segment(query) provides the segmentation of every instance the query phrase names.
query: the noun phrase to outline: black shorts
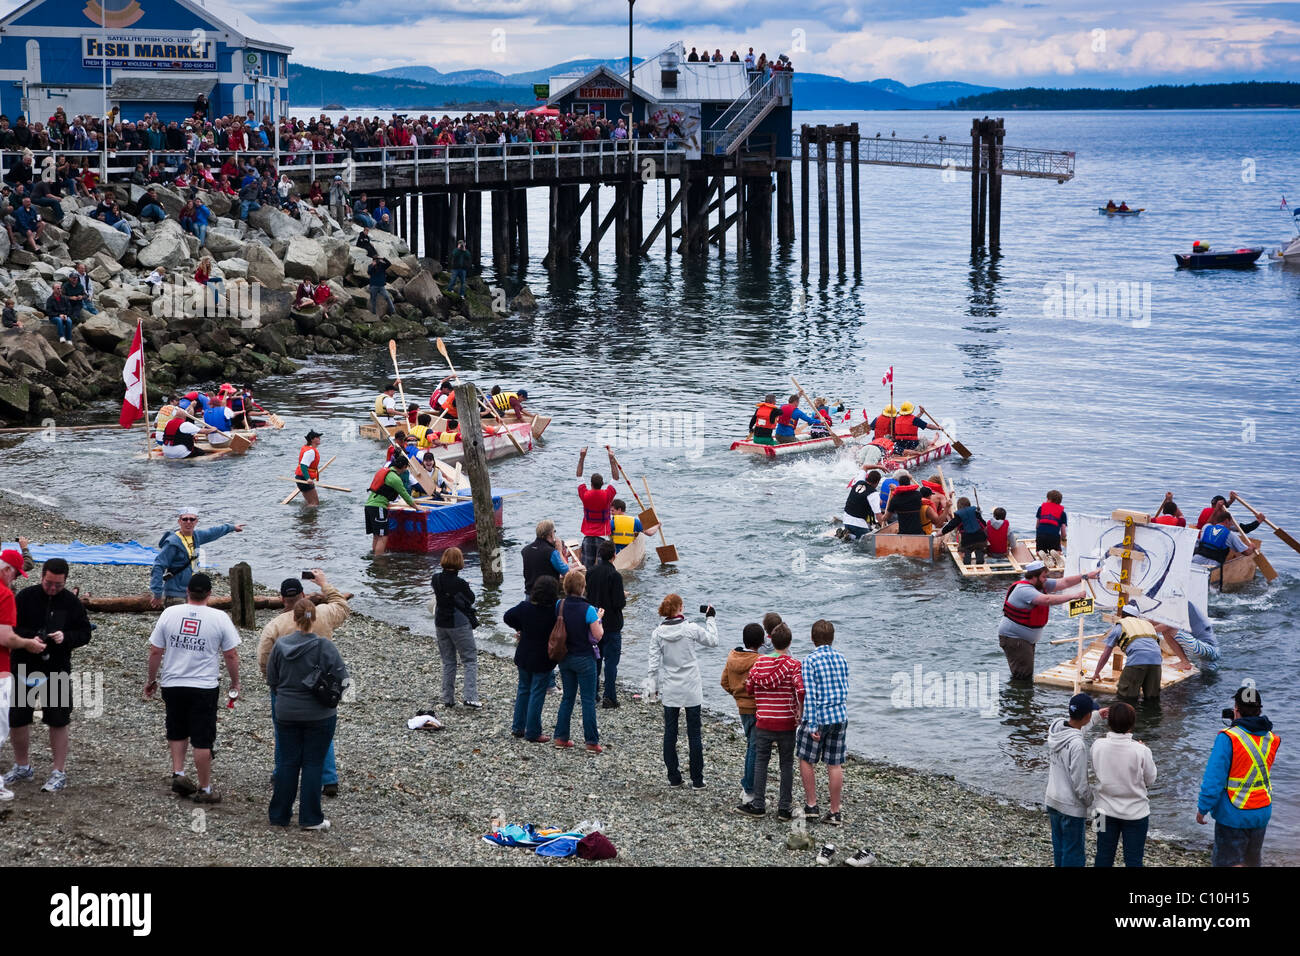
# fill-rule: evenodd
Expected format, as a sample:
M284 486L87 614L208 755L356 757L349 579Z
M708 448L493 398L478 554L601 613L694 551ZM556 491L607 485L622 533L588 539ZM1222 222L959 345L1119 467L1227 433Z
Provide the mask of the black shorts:
M1049 552L1062 550L1061 540L1059 536L1052 537L1041 534L1036 534L1036 551Z
M311 482L296 481L296 488L301 492L307 492L315 489L315 484Z
M166 687L161 690L166 709L166 738L170 741L188 740L195 749L212 749L215 742L217 709L219 688Z
M365 517L366 533L384 538L388 532L388 509L384 507L365 505Z
M17 688L17 676L13 678L15 693L12 698L34 706L10 706L9 711L10 728L30 727L34 721L35 704L39 703L42 713L42 723L51 728L67 727L70 723L72 707L70 674L60 673L49 675L28 672L28 676L45 678L38 687Z

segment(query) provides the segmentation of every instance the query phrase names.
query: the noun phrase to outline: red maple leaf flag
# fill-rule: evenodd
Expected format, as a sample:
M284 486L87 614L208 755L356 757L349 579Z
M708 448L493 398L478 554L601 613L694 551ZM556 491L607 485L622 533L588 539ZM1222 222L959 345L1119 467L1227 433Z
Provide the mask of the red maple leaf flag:
M143 352L141 327L138 322L131 349L126 360L123 372L125 388L124 399L120 415L120 425L124 428L129 428L144 415Z
M892 384L893 380L893 367L891 366L882 378L882 386L886 386Z

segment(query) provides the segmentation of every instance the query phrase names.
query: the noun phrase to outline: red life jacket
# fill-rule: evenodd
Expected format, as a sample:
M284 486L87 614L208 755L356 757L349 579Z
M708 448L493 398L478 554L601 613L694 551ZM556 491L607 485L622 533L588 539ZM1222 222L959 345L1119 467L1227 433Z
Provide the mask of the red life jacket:
M1040 507L1038 519L1038 528L1046 527L1059 531L1065 511L1062 505L1045 500Z
M169 446L174 445L178 443L178 439L181 434L180 427L186 420L182 415L178 414L170 419L165 426L163 432L163 444Z
M385 483L392 469L386 466L378 470L369 486L369 490L374 493L378 493L390 502L394 501L398 495L397 491Z
M890 437L891 433L891 426L894 420L890 417L882 413L875 420L873 439L878 439Z
M894 420L894 438L897 440L917 440L919 432L916 423L916 416L909 414L897 416Z
M319 465L320 457L317 451L315 462L307 468L307 479L314 482L318 479ZM299 464L297 470L297 477L301 478L303 469L302 464L302 459L306 452L315 450L310 444L306 444L300 448L299 457Z
M793 403L788 403L781 406L779 413L778 424L782 426L790 426L793 421L793 415L797 405Z
M757 405L755 429L771 429L775 422L777 408L774 404L768 403L760 403Z
M891 454L894 450L894 442L887 436L877 436L869 443L880 448L885 455Z
M1008 551L1010 525L1008 521L1004 521L1000 528L994 528L990 522L985 522L985 531L988 541L988 553L998 555L1005 555Z
M1010 604L1009 599L1012 592L1018 584L1028 584L1032 586L1032 582L1022 579L1015 582L1007 589L1003 607L1003 615L1010 620L1022 626L1033 629L1045 627L1049 620L1050 612L1050 606L1045 604L1032 605L1028 610L1023 610Z
M1177 517L1172 515L1163 514L1155 517L1152 522L1158 524L1170 526L1180 526L1180 521Z

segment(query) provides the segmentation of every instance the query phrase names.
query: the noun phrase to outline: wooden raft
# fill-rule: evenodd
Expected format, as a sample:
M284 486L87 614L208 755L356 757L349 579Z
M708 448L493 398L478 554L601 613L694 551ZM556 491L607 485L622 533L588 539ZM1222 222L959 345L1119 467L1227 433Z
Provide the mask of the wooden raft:
M1085 635L1085 641L1092 640L1085 648L1081 666L1075 657L1050 667L1034 676L1034 683L1073 690L1077 673L1082 691L1092 694L1115 694L1122 667L1116 668L1113 661L1114 655L1097 682L1092 682L1090 678L1105 648L1104 634ZM1165 651L1162 643L1163 661L1161 680L1162 690L1200 673L1199 669L1181 670L1175 667L1180 659Z

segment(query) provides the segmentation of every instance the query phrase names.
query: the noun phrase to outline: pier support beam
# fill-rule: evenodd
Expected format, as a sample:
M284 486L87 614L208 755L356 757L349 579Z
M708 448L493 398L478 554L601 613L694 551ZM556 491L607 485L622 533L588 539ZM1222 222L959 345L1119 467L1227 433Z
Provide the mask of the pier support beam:
M819 274L821 279L825 280L829 278L829 212L827 170L827 135L825 126L819 126L816 131L817 139L817 177L819 244Z
M837 255L838 274L843 275L846 271L846 247L844 149L845 143L837 137L834 142L835 162L836 220Z
M781 159L777 164L777 203L778 241L783 246L793 243L795 236L792 179L791 162ZM855 164L853 171L855 200L856 203L856 193L857 173ZM856 143L855 145L854 159L856 163Z
M471 270L476 273L481 271L481 229L482 219L481 200L482 194L479 190L465 193L465 234L467 250L471 257Z
M475 520L476 538L484 586L496 587L502 584L503 578L499 533L495 523L490 480L483 438L483 430L478 408L479 392L472 383L464 383L456 387L456 406L460 413L466 475L470 482Z
M527 188L519 188L510 191L513 215L512 221L514 229L513 238L514 253L512 263L520 272L526 270L529 258Z
M859 158L860 136L858 124L854 123L852 127L851 151L850 155L851 167L851 205L853 248L854 272L855 276L861 274L862 268L861 245L860 187L859 180Z
M494 273L499 277L503 275L509 270L510 262L509 242L507 228L506 205L508 193L501 190L493 190L490 197L491 216L492 257Z
M1000 236L1002 182L1002 150L1005 131L1003 118L999 118L985 128L985 141L989 154L988 237L988 245L991 255L999 252Z

